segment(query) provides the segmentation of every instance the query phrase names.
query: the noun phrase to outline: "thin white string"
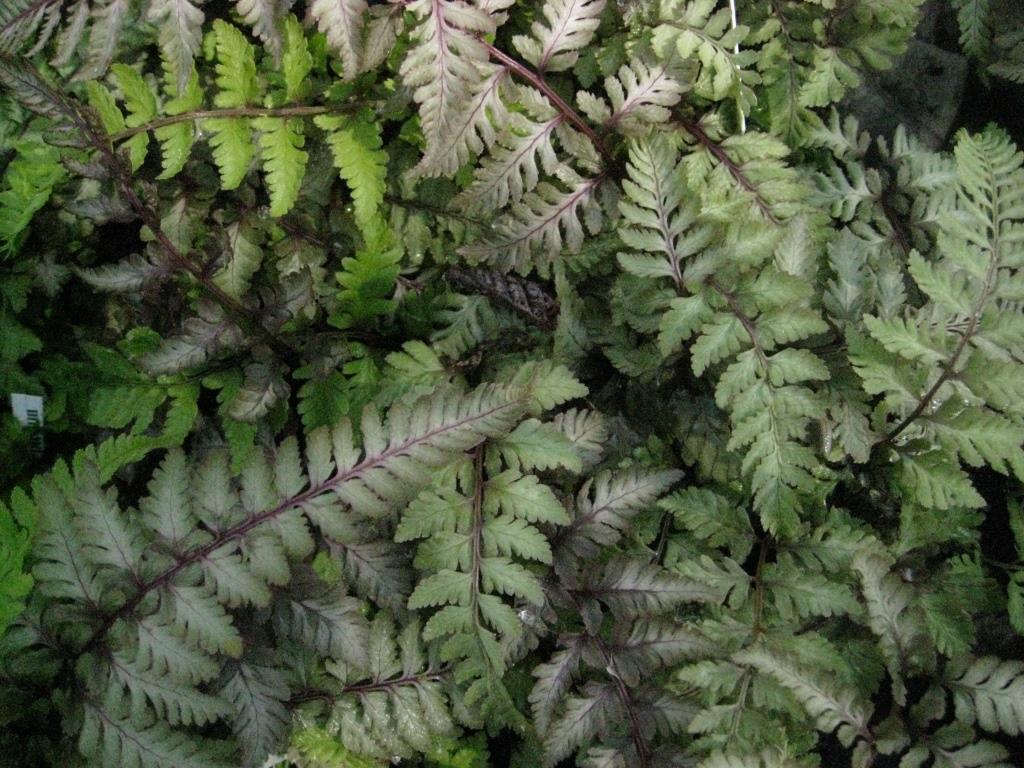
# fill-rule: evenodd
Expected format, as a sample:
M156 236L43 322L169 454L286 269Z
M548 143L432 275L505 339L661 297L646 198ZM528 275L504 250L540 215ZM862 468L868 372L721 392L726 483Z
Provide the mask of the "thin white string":
M729 0L731 15L731 28L735 30L738 24L736 0ZM737 106L739 110L741 133L746 133L746 118L742 106L738 101ZM739 43L734 44L734 54L739 55Z

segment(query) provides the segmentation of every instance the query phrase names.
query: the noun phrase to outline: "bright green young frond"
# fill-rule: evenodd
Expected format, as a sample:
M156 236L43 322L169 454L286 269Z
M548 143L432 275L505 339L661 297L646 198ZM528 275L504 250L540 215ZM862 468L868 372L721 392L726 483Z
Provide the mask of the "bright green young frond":
M365 240L370 247L380 247L383 243L385 226L380 211L387 189L387 155L381 150L382 144L378 124L366 112L353 117L321 117L316 119L317 126L328 132L328 141L332 150L335 165L349 188L352 198L353 216Z
M216 82L219 91L214 100L216 105L223 108L244 107L254 102L258 95L258 88L254 48L238 28L217 19L214 24L213 33L217 59L216 71L217 75Z
M308 153L302 150L305 144L301 121L276 118L262 118L254 121L254 127L261 132L260 139L262 159L271 202L270 211L272 216L283 216L291 210L297 199L308 160Z
M196 136L195 127L191 122L182 122L156 128L153 133L161 146L163 172L159 178L164 179L174 178L183 168L191 153ZM199 87L198 76L192 69L184 84L179 91L179 95L165 102L164 111L171 116L185 113L198 109L202 103L202 92Z
M30 534L35 528L37 513L28 497L19 491L12 495L10 509L0 501L0 533L3 542L0 546L0 633L4 632L10 623L24 608L24 601L33 585L32 577L27 573L25 558L30 549Z
M59 151L39 140L26 139L16 147L16 155L5 168L0 196L0 255L5 259L9 258L19 250L33 217L49 200L53 191L65 178L65 172L59 161Z
M678 161L678 154L668 139L660 136L634 142L630 150L629 180L623 182L626 199L620 203L620 209L627 225L619 228L620 237L635 253L619 253L619 265L626 271L637 276L651 278L668 277L678 286L682 286L684 261L703 250L711 240L713 229L709 226L696 224L697 208L685 184L685 171Z

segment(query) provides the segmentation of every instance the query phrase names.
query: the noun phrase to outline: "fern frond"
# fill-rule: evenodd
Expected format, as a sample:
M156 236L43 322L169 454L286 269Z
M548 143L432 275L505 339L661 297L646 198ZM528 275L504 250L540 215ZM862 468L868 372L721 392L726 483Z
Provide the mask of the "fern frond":
M580 467L580 460L569 441L561 434L553 424L542 422L536 419L530 419L521 423L510 434L495 442L494 448L508 466L521 471L546 470L563 467L572 471L578 471ZM565 399L583 395L578 390L570 393Z
M313 574L305 574L288 597L278 601L276 618L284 635L289 635L305 647L313 650L322 657L344 662L361 669L368 665L368 632L360 601L347 595L342 589L326 589L318 582Z
M695 226L697 207L694 201L686 201L688 193L685 183L683 166L678 163L678 154L666 138L656 136L630 143L629 179L622 182L626 196L619 204L623 219L619 234L624 243L638 253L619 253L619 265L630 274L646 278L669 277L679 287L683 281L683 260L692 257L704 249L711 240L713 229L708 226Z
M32 40L34 35L50 14L59 13L63 0L13 0L0 9L0 54L12 55L18 52ZM45 43L44 36L37 44Z
M81 110L75 102L53 86L28 60L0 54L0 82L21 105L31 112L54 120L56 126L66 126L69 122L80 126L85 123Z
M445 133L441 134L434 143L429 145L421 161L410 173L411 178L442 175L452 175L472 157L482 154L484 149L494 144L496 135L495 125L501 125L507 122L509 114L504 104L502 92L509 77L507 67L493 67L477 64L481 80L471 86L467 102L452 117Z
M750 85L760 81L755 72L743 68L743 64L751 60L748 54L734 52L734 47L743 42L750 30L744 25L730 26L729 8L716 8L717 4L714 0L696 0L692 2L681 0L668 0L659 4L659 25L655 27L652 43L659 56L666 61L677 55L682 62L692 59L700 62L701 68L694 85L694 91L705 98L720 100L731 96L740 98L741 106L752 103Z
M717 648L710 640L691 628L666 619L637 620L626 634L624 627L629 625L621 625L609 644L609 652L614 655L616 671L628 685L638 687L642 681L661 670L686 661L713 656Z
M623 715L615 695L615 686L611 683L601 683L591 682L580 695L568 697L561 712L553 721L543 737L545 761L544 766L554 766L560 761L570 756L578 749L590 741L601 731L607 729L609 722L616 722Z
M868 392L885 394L886 413L896 417L884 439L891 443L908 429L923 437L932 449L903 457L900 483L918 490L924 503L946 509L952 504L976 506L982 501L959 466L961 461L975 467L985 463L1002 472L1024 475L1019 449L1024 435L1004 398L990 396L992 382L1008 359L1005 354L1015 345L1003 331L1018 322L1016 304L1001 302L1003 281L1011 284L1021 262L1017 230L1020 225L1020 187L1024 158L1004 134L993 128L978 136L960 134L956 149L958 188L956 209L943 219L937 245L938 257L931 261L915 256L910 259L910 272L927 298L919 309L903 309L898 317L864 319L868 330L885 351L860 342L852 360ZM898 377L891 372L898 357L910 361Z
M219 91L214 98L214 103L221 108L239 108L253 103L260 93L257 81L254 49L237 28L220 20L215 20L213 32L217 55L216 80ZM214 159L220 172L222 189L229 190L238 188L247 173L254 154L250 122L239 118L218 118L205 121L205 125L211 130L210 144L213 148Z
M498 136L489 153L474 172L475 180L458 198L459 202L478 212L501 210L509 203L517 203L528 193L536 188L543 172L549 174L556 168L558 160L553 147L554 132L564 121L564 116L556 114L539 123L519 113L509 113L506 127Z
M335 274L341 289L338 294L340 306L331 318L331 323L340 328L347 328L383 315L387 315L393 311L395 304L393 297L395 282L398 278L403 254L400 248L387 248L381 243L370 244L367 249L357 251L354 256L341 259L343 270Z
M0 582L3 586L0 596L0 633L6 633L11 623L25 608L25 599L34 584L24 559L30 550L30 536L36 529L38 514L27 494L17 489L11 496L9 506L0 500L0 528L5 542L0 547Z
M72 528L72 509L70 501L64 491L51 478L43 478L33 483L33 498L40 512L39 528L34 549L36 561L33 567L33 573L38 582L41 593L57 600L65 600L83 603L88 606L100 606L103 592L110 582L87 558L84 545L77 539Z
M270 211L272 216L282 216L289 212L295 205L308 160L308 153L302 149L305 145L301 121L295 119L267 118L259 118L252 123L260 133L260 143L265 174L271 202Z
M495 226L497 233L484 242L463 246L458 252L473 262L486 261L502 271L514 270L525 275L534 269L542 276L546 276L557 256L565 250L578 253L583 244L586 230L595 235L600 229L602 214L594 195L605 177L583 178L567 167L562 166L557 169L557 175L563 186L559 187L549 182L541 182L534 191L525 195Z
M113 681L122 686L129 695L132 711L143 711L148 703L158 717L167 721L171 726L194 725L202 726L225 718L230 709L228 703L223 699L196 691L192 685L184 682L164 679L161 675L140 668L136 660L123 653L114 655L110 665Z
M608 430L605 417L598 411L571 409L558 414L552 421L553 426L567 437L575 450L582 460L581 469L597 463L604 451L608 434Z
M397 545L389 539L377 538L371 527L352 524L354 530L344 537L336 535L328 539L330 549L338 561L346 581L357 594L373 600L379 605L398 613L404 609L412 588L410 570L410 557L405 547Z
M386 192L387 156L383 150L379 123L364 112L354 117L318 117L315 121L319 128L329 132L327 140L331 148L335 165L351 191L354 217L367 244L374 248L382 242L385 226L379 211Z
M556 72L570 69L578 59L579 52L588 45L600 23L600 19L605 7L605 0L546 0L541 9L547 23L536 21L531 25L532 38L521 34L513 39L513 43L521 55L541 73L548 71Z
M675 493L661 501L659 506L674 515L677 524L686 529L695 537L713 547L728 547L733 558L743 560L753 547L753 532L748 515L737 503L706 488L691 487Z
M309 8L309 15L317 24L318 29L326 35L328 43L339 55L342 62L344 79L351 80L361 71L363 55L363 36L367 12L369 7L366 0L314 0Z
M284 16L293 0L234 0L236 11L244 23L252 27L254 33L262 42L273 58L275 62L279 62L284 44L283 25Z
M990 0L953 0L952 4L957 10L957 18L960 34L959 39L962 49L970 56L981 61L987 60L992 41L992 10Z
M717 594L703 586L638 558L618 557L604 566L601 577L586 585L580 592L603 602L619 620L626 620L668 612L684 603L711 602L717 601Z
M154 135L160 144L162 159L162 172L158 178L163 179L172 178L181 172L189 158L196 136L195 125L191 122L181 122L176 124L161 126L154 130ZM170 117L196 110L202 105L203 94L200 88L197 74L192 70L190 75L186 75L186 84L179 91L179 95L165 102L164 110Z
M853 566L860 575L867 605L871 628L879 638L879 644L894 682L894 694L897 700L902 702L905 696L902 679L902 669L912 670L915 663L919 665L928 661L921 655L923 628L916 610L913 589L890 571L891 563L883 555L863 553L853 560Z
M458 359L500 328L501 322L488 301L484 297L458 295L451 298L447 306L439 313L443 326L433 335L434 347L443 355L452 359Z
M789 659L763 648L752 648L738 654L734 657L737 662L753 666L763 673L772 677L791 692L814 720L816 727L823 732L830 733L838 729L838 737L842 743L848 746L859 738L871 737L868 725L872 712L872 707L861 700L860 694L855 690L836 688L830 683L818 678Z
M784 161L789 151L785 144L767 134L754 131L722 137L721 127L706 120L699 124L683 124L686 131L695 137L693 152L684 158L690 189L701 190L705 203L704 216L711 220L725 220L742 210L744 204L771 222L787 219L804 210L808 187Z
M249 288L252 278L260 268L263 258L263 251L257 239L257 232L246 222L235 222L224 229L224 265L213 277L214 283L232 297L241 298Z
M976 723L987 731L1004 733L1014 736L1024 733L1024 666L1019 662L1005 661L992 657L984 657L976 659L965 658L962 662L951 665L946 671L947 685L953 693L957 719L969 725Z
M406 83L415 88L414 97L420 107L421 126L426 143L425 156L440 158L436 151L454 136L461 135L459 121L484 77L479 66L488 61L487 49L478 37L495 32L495 21L490 15L462 0L416 0L407 7L420 20L413 32L414 46L402 64L401 74Z
M634 517L656 501L659 496L681 477L681 473L672 470L658 471L643 471L639 467L615 472L606 471L587 481L577 495L575 513L566 532L569 546L581 556L585 557L596 552L599 547L617 543Z
M165 341L159 348L140 359L141 366L153 374L177 372L200 364L218 352L240 346L244 341L244 335L237 325L226 317L218 305L204 302L200 304L197 316L188 319L184 322L181 334Z
M1007 768L1011 764L1005 761L1012 757L1006 748L994 742L984 740L976 741L974 731L954 722L921 739L921 743L908 751L903 761L911 766L922 765L930 756L934 758L934 765L938 768Z
M272 667L243 663L235 664L228 674L220 693L233 709L232 727L244 755L244 765L249 768L261 765L270 753L281 743L289 725L289 713L286 705L290 692L286 681L281 671Z
M249 764L259 764L280 742L287 725L288 689L279 671L241 657L251 638L241 632L231 611L238 606L271 604L274 590L290 587L274 601L273 612L282 637L359 671L372 665L366 623L357 600L319 589L302 566L292 566L314 550L311 521L330 539L346 540L351 518L380 519L430 481L430 469L444 465L484 438L504 435L529 406L529 389L490 387L471 393L441 392L409 406L393 405L386 423L370 408L361 420L362 447L353 441L351 424L314 431L308 438L304 463L296 440L288 438L269 454L252 451L242 468L237 486L232 483L225 451L214 451L194 464L175 450L166 456L140 506L142 514L127 518L118 507L116 491L104 487L91 453L79 457L72 471L62 467L34 485L35 504L43 504L34 571L41 593L64 605L49 626L88 652L97 645L111 652L111 673L104 685L91 676L85 683L104 705L88 716L80 739L84 751L104 764L188 765L206 750L202 742L166 727L229 718ZM530 573L497 552L511 551L544 561L544 553L504 507L493 510L494 532L480 566L481 586L540 599ZM223 664L221 694L234 707L231 715L217 698L194 690ZM485 607L493 619L497 605Z
M161 768L172 765L184 768L203 768L226 767L231 764L223 759L225 750L215 742L188 737L159 721L141 725L129 716L128 702L114 695L101 702L89 702L85 703L79 746L81 752L92 757L103 765L133 765L142 768Z
M206 16L200 8L202 1L197 3L192 0L155 0L148 5L147 20L158 25L158 36L163 60L167 66L170 80L175 84L179 93L183 93L188 86L195 58L200 49L202 40L202 25Z
M529 699L534 717L534 723L539 733L544 734L549 730L553 714L563 698L568 693L580 668L583 648L582 637L569 637L564 640L565 647L554 653L549 661L537 665L533 671L533 675L537 680L530 694Z
M448 700L437 670L428 661L420 640L420 625L416 621L406 624L398 634L392 621L385 615L378 615L371 624L369 646L372 650L368 674L332 665L329 670L346 683L344 693L333 704L327 732L354 754L372 758L376 761L430 752L434 739L454 734L454 724Z
M66 66L74 56L77 48L81 43L89 22L91 9L88 0L76 0L74 7L68 12L64 29L58 35L56 41L57 50L54 58L51 63L55 66ZM59 12L60 3L51 6L50 17L47 28L40 32L36 46L37 50L48 43L48 34L56 28L55 20Z
M132 8L130 0L105 0L104 4L93 9L92 20L84 64L75 75L75 79L84 81L98 79L106 73L115 55L117 45Z
M58 150L41 141L27 138L16 145L14 158L4 168L3 188L0 192L0 257L7 258L17 253L26 236L33 217L49 200L54 190L65 178Z
M767 529L782 534L793 534L797 529L801 494L813 495L818 483L813 473L820 463L813 451L798 441L806 434L807 425L821 409L812 390L801 386L775 386L768 380L755 384L752 380L747 395L733 402L732 412L735 428L729 445L733 447L747 446L742 470L750 473L755 504ZM796 382L821 379L828 376L821 363L811 356L802 361L797 354L790 355L784 350L768 359L768 375L775 369L781 377L775 381ZM756 370L755 353L745 351L720 381L720 393L739 383L729 374Z
M584 91L576 95L583 112L593 121L601 124L607 129L614 129L628 136L640 137L648 133L653 126L667 122L671 116L671 108L678 104L685 90L681 74L673 64L672 57L666 64L649 64L638 58L620 68L616 77L607 77L604 83L610 104Z
M535 476L522 474L514 467L503 467L501 449L487 445L449 476L442 478L410 505L396 533L396 541L425 540L419 545L415 564L427 573L409 597L409 609L438 608L424 626L424 639L440 641L441 658L454 662L455 681L468 685L465 697L497 717L518 719L502 681L509 647L513 647L524 630L517 612L501 596L539 607L545 601L536 569L527 565L531 561L548 566L552 560L551 547L539 524L564 525L570 519L552 491ZM553 407L575 395L573 388L561 387L562 395L540 396L546 407ZM524 378L534 379L538 374L527 372Z

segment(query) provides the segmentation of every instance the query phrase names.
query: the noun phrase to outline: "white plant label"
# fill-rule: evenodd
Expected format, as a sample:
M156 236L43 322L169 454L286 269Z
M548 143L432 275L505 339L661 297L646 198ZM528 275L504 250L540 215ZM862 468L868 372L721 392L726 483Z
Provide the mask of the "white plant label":
M38 396L19 393L11 393L10 398L11 408L15 418L23 427L31 429L41 429L44 423L44 402L42 397ZM43 449L43 440L41 431L36 433L33 440L33 447L37 452Z

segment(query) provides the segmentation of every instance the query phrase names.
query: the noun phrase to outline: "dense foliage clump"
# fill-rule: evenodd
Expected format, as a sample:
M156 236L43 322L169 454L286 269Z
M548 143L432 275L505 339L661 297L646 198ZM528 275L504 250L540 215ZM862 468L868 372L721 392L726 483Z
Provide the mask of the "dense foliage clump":
M908 48L923 0L543 0L234 0L8 0L0 15L0 391L42 398L41 425L0 414L0 764L164 768L219 766L518 766L761 768L1006 768L1020 763L1024 722L1024 154L998 125L956 132L949 151L930 148L904 129L876 138L862 132L843 99ZM961 44L982 78L1023 79L1024 27L998 28L999 2L955 2Z

